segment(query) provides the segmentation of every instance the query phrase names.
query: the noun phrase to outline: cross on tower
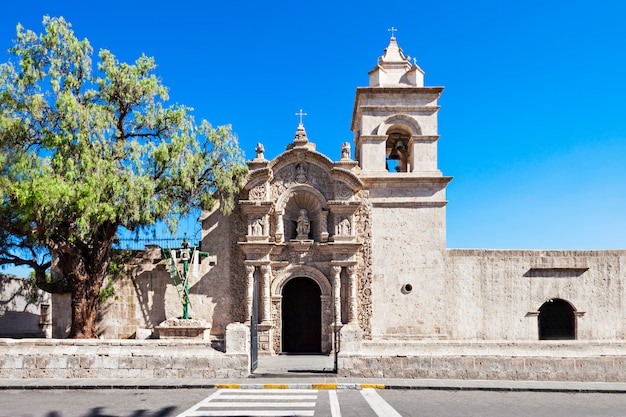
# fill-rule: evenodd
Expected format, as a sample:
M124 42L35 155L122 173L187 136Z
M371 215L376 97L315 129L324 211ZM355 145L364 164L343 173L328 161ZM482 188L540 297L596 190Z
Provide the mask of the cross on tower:
M397 30L397 28L396 28L392 26L392 27L387 30L390 32L391 32L391 37L394 38L395 36L395 34L394 34Z
M299 116L300 120L300 124L302 124L303 118L303 116L307 116L307 113L304 113L301 108L300 111L294 115Z

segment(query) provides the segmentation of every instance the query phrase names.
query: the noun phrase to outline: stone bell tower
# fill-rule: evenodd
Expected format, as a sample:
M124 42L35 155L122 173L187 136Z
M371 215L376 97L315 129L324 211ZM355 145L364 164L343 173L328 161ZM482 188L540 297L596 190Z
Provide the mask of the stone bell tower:
M446 229L445 225L446 187L452 177L444 177L437 166L437 142L439 138L437 126L438 100L443 87L424 87L424 71L409 57L404 55L397 42L393 36L378 63L369 73L369 86L357 88L351 128L354 133L355 157L360 168L359 176L368 192L372 208L372 254L373 292L383 305L379 305L382 314L374 314L372 321L372 335L373 339L401 336L412 337L429 336L437 332L437 325L419 317L423 312L415 311L416 297L438 296L437 282L442 276ZM393 308L393 314L384 310ZM412 297L406 297L412 291Z

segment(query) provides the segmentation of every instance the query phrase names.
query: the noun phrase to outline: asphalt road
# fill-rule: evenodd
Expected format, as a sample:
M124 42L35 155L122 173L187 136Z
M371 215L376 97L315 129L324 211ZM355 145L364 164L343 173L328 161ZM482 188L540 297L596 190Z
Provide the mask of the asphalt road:
M91 389L83 390L0 390L0 417L167 417L199 415L253 415L259 410L266 415L306 415L340 417L401 416L457 417L462 416L525 416L567 417L586 416L626 416L626 394L534 392L411 390L276 390L160 389Z

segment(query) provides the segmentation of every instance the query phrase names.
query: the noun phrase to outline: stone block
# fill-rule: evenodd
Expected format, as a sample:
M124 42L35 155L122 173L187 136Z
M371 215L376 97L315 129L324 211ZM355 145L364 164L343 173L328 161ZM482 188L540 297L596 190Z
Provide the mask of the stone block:
M46 356L45 367L49 369L63 369L67 367L67 356L49 355L50 356Z
M212 379L216 378L216 375L217 373L215 369L205 369L203 370L202 371L202 377L206 379Z
M364 378L381 378L385 375L383 375L383 370L381 369L368 368L361 370L361 376Z
M69 369L67 375L68 378L102 378L104 377L101 370L95 369Z
M75 355L72 355L67 357L67 365L68 369L79 369L80 367L80 357Z
M29 356L24 356L22 360L22 368L25 369L37 369L36 356L27 355Z
M135 339L143 340L152 338L152 329L143 328L137 327L135 330Z
M123 356L118 359L118 369L147 369L147 362L146 357Z
M353 352L357 353L361 352L362 348L363 332L358 323L348 323L341 328L340 333L340 338L341 342L340 351L350 353L348 352Z
M19 369L23 368L23 362L24 356L18 355L5 355L4 360L4 362L2 366L3 369Z
M118 357L116 356L114 357L106 355L98 355L94 357L92 365L94 368L101 369L114 369L118 368Z
M79 358L80 368L87 369L93 368L93 364L95 360L95 356L80 355Z
M226 332L225 345L227 353L250 353L250 331L249 327L242 323L231 323L226 328Z
M187 368L188 358L179 356L176 356L172 357L172 362L170 366L170 369L176 370L185 369Z

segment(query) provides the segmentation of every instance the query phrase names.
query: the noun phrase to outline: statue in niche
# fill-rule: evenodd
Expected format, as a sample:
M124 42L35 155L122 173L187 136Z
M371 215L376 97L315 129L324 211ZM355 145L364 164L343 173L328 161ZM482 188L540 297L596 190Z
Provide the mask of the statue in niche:
M261 236L263 232L263 223L262 218L258 217L253 221L252 226L252 235L257 236Z
M295 168L295 181L298 183L303 184L301 183L306 183L308 179L306 173L306 166L302 163L298 163Z
M346 217L347 218L343 218L339 224L338 228L339 230L339 235L344 236L348 236L350 235L351 227L350 220Z
M350 143L348 142L344 142L343 144L342 142L341 158L342 160L349 159L350 159Z
M297 226L296 230L297 234L296 240L307 240L310 232L310 222L308 217L308 213L306 209L301 209L300 214L297 220Z

